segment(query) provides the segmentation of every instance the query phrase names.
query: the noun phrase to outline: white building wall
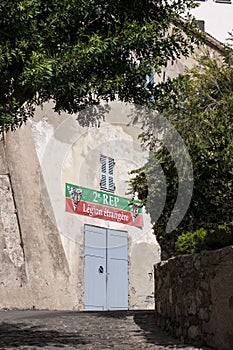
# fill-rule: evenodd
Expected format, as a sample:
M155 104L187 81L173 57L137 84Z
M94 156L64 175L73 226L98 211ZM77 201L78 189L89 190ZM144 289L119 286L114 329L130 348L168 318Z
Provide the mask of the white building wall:
M132 198L127 192L129 191L129 172L140 167L146 163L148 153L142 151L138 138L141 128L134 126L128 126L129 120L127 116L130 112L130 107L120 103L112 103L110 112L106 116L106 120L102 122L100 128L82 128L74 118L67 115L58 118L49 105L45 105L43 110L37 109L36 117L32 122L33 135L47 190L53 209L44 202L48 213L59 230L71 273L71 279L76 288L78 302L75 308L84 309L84 224L119 230L128 231L129 245L129 308L153 308L153 265L160 260L160 249L155 237L152 232L152 226L149 215L144 213L144 224L143 228L97 219L90 217L72 214L65 211L65 182L95 190L100 190L100 153L115 159L114 180L116 187L114 194L118 196Z

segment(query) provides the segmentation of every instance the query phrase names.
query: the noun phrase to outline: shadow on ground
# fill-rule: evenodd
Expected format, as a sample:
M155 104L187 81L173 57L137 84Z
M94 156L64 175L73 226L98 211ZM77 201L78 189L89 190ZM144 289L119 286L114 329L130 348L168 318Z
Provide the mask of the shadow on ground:
M173 338L172 338L156 325L156 314L155 312L141 311L143 312L139 312L135 313L134 317L134 321L140 328L143 335L148 343L152 343L156 345L166 346L166 349L184 349L184 344Z
M34 346L43 347L48 346L63 347L63 345L74 345L86 344L85 340L77 333L64 332L64 330L62 329L58 331L48 330L44 330L37 326L33 326L21 323L15 324L6 323L2 323L0 326L0 349L5 349L13 347L28 346Z
M103 311L99 312L91 311L87 311L83 312L83 314L87 314L92 315L95 317L105 318L120 319L124 320L125 319L130 315L130 311L121 311L115 310L117 311Z
M116 347L120 349L162 349L170 350L175 349L189 350L193 347L183 345L180 341L170 336L160 329L156 324L156 314L154 310L131 311L81 312L76 311L52 312L12 312L2 315L2 323L0 323L0 349L19 348L25 346L36 348L43 348L50 346L58 348L73 347L81 348L100 349L100 345L104 349ZM34 321L39 324L33 325ZM208 348L200 348L203 350Z
M186 349L186 346L177 339L173 338L160 328L156 324L156 312L153 310L136 310L128 311L115 311L93 312L87 312L93 315L93 317L120 319L124 320L128 318L126 317L132 316L135 323L140 329L136 330L133 330L134 336L138 334L138 337L144 337L146 342L149 344L153 344L157 346L162 346L165 350L176 349Z

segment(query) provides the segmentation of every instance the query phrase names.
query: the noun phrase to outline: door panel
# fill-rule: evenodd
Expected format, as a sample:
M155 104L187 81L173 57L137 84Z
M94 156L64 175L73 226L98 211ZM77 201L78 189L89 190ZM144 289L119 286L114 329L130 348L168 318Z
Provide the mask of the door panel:
M108 239L107 237L108 243L108 254L110 258L123 259L128 261L128 241L127 232L122 231L108 230Z
M85 308L88 310L106 310L106 272L105 274L106 262L105 257L101 257L87 256L85 259ZM99 270L101 265L104 270L102 274Z
M106 229L101 228L92 226L85 226L85 254L88 255L101 256L105 256L106 252L105 253L106 247Z
M89 226L85 226L85 257L84 280L85 290L84 297L85 309L90 310L106 310L106 230L101 228L93 227Z
M128 241L127 232L107 229L93 226L85 225L85 257L84 280L85 289L84 296L85 310L117 310L128 309Z
M128 239L127 232L121 231L112 230L108 230L107 245L107 267L108 273L107 296L107 301L108 309L128 309Z
M107 300L107 306L109 310L128 310L128 277L127 268L128 263L123 260L119 260L111 259L108 266L109 267L108 271Z

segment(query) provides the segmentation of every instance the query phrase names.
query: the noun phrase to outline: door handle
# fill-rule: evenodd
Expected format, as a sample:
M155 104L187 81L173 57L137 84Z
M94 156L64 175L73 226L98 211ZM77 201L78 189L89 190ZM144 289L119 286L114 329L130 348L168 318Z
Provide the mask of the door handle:
M104 267L103 266L99 266L98 272L101 274L105 273L104 272Z

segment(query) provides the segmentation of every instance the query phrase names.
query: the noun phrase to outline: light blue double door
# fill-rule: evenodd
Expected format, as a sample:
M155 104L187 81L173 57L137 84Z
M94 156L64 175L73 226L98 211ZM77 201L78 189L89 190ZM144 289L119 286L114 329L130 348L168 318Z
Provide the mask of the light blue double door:
M84 301L86 310L128 310L128 241L127 232L123 231L113 230L95 226L85 225L85 256L84 279Z

